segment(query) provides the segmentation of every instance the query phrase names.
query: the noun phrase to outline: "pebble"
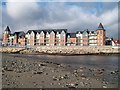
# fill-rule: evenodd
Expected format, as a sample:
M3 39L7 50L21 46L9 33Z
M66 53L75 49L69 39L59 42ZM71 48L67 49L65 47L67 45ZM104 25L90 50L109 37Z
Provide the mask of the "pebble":
M50 83L50 85L54 85L54 83Z
M58 83L58 85L61 85L61 83Z
M75 84L71 83L70 84L66 84L67 87L70 88L76 88Z
M80 82L81 86L84 87L84 85L85 87L84 82Z
M53 80L55 81L59 80L57 77L53 76Z
M107 86L105 85L103 85L103 88L107 88Z
M82 68L81 70L80 68L80 72L83 72Z
M43 72L44 71L41 71L37 72L32 73L34 74L42 74Z
M65 85L70 88L75 88L79 85L79 81L81 86L84 87L85 87L85 86L90 84L88 83L93 83L90 85L92 85L95 83L88 81L89 80L91 79L87 78L86 78L86 74L82 71L84 71L84 67L80 67L80 69L75 69L72 73L68 72L67 73L67 74L57 75L59 76L53 76L53 82L56 81L58 82L55 82L59 85L63 86L61 87L66 87L61 85L63 85L63 83L62 83L58 81L62 80L61 81L63 80L63 82L66 81L70 81L74 79L75 78L75 79L78 79L77 81L78 81L77 83L73 82L72 83L68 82L68 84L64 84L64 85ZM1 71L6 72L5 70L11 71L12 70L13 70L15 68L15 70L16 72L21 73L24 71L25 71L25 72L29 70L30 71L34 70L32 71L34 72L30 75L31 77L36 76L32 74L42 74L44 71L45 69L47 72L48 68L45 67L49 64L47 64L41 63L43 64L34 63L34 65L29 63L25 64L22 62L18 63L12 62L12 65L14 66L14 67L13 69L13 67L10 67L9 65L3 66L5 67L1 69L3 70ZM92 71L90 72L97 70L95 71L99 72L99 74L104 73L105 69L89 69L89 71ZM54 69L49 68L49 70L55 73L57 72L58 70L58 74L60 73L60 69L56 68ZM103 86L103 88L107 88L107 84L109 83L104 81L101 86ZM76 78L75 75L77 76L79 74L78 71L80 71L82 73L81 78ZM112 71L108 73L110 74L116 74L118 73L117 69L116 71ZM87 80L87 82L85 83L86 82L80 82L80 80L82 78ZM15 81L7 84L10 85L12 84L10 83L15 84L16 84L15 79L12 79ZM62 67L64 66L65 68L65 65L63 64L58 64L56 65ZM45 72L47 73L44 73L44 75L48 75L50 73ZM56 83L49 83L50 85L54 85ZM10 76L8 76L5 78L3 78L7 80L10 78L6 78ZM16 75L17 77L15 78L20 77L20 75ZM69 76L75 76L73 78ZM8 62L6 63L10 63L11 65L10 61ZM65 79L69 79L70 80L65 80ZM61 69L65 71L63 68ZM96 79L97 81L100 79ZM15 67L14 65L18 65L16 66ZM41 65L43 67L40 67ZM39 66L39 69L36 68L38 68ZM45 81L40 81L43 82ZM96 72L95 74L97 74ZM57 74L53 74L55 75ZM83 81L85 80L81 80ZM36 85L35 83L34 85ZM30 67L27 67L28 66Z
M111 71L111 74L117 74L117 71Z

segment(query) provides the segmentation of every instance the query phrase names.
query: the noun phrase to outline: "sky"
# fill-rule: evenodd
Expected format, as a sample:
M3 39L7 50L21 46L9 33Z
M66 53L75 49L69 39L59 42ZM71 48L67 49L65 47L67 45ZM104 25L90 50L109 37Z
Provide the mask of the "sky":
M118 38L118 0L60 0L62 1L54 0L10 0L3 0L2 5L0 5L3 8L1 9L0 7L0 12L2 12L2 14L0 14L2 18L2 22L0 22L0 27L1 25L2 29L3 32L7 25L8 26L9 26L12 32L19 31L23 31L27 32L28 30L49 29L68 29L68 32L73 32L86 30L87 29L91 31L95 31L97 28L100 22L101 22L106 30L106 33L108 37ZM2 32L1 33L0 31L0 36L2 36Z

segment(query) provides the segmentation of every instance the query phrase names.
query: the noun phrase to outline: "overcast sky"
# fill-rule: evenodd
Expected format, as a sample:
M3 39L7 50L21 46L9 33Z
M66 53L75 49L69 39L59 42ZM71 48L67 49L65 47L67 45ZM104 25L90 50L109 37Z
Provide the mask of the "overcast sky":
M103 24L106 30L107 36L117 38L118 36L118 4L117 2L106 2L108 1L113 1L113 0L104 0L105 2L94 2L97 1L104 1L102 0L91 0L91 2L87 2L90 0L79 0L82 1L87 1L85 2L78 2L78 0L73 0L77 2L75 2L68 0L63 0L60 2L49 2L46 0L46 2L40 2L40 0L22 0L19 3L19 0L5 0L3 1L7 3L2 3L2 25L0 24L2 26L2 30L4 30L7 25L10 26L12 32L19 31L27 31L30 29L55 29L63 28L68 29L68 32L71 32L82 31L86 29L90 30L91 31L95 31L97 28L100 22ZM119 0L115 0L114 1L118 1ZM51 1L53 0L48 0ZM0 10L1 12L1 7ZM1 32L0 34L1 36Z

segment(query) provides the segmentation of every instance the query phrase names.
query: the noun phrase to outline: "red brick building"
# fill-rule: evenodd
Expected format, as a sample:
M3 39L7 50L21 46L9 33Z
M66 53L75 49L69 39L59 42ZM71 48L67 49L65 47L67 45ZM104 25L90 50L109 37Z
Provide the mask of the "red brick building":
M76 33L67 33L67 46L76 46L76 41L77 37L76 39Z
M88 29L83 31L78 31L75 33L69 33L68 34L67 29L52 29L36 30L28 30L27 33L22 32L24 31L18 32L14 32L12 35L11 32L8 26L7 27L5 30L5 32L3 34L3 39L2 43L3 45L18 46L67 46L65 45L70 46L77 46L75 45L80 46L103 46L105 45L106 37L106 33L104 28L102 24L103 23L100 23L96 31L89 31Z
M10 28L7 26L3 34L2 38L3 42L2 40L2 45L5 46L9 45L9 37L11 33Z
M104 46L105 45L106 33L106 32L102 24L100 23L97 30L96 29L97 35L97 45L100 46Z

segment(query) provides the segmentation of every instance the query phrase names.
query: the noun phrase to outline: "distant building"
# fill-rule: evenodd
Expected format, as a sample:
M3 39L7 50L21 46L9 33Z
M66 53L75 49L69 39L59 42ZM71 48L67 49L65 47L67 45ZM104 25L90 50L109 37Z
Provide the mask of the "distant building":
M112 46L120 46L120 40L116 39L112 40Z
M67 29L54 29L46 30L48 29L44 30L29 30L26 34L25 36L26 40L26 45L29 46L35 46L33 45L42 46L44 45L49 46L56 46L54 45L61 46L65 46L66 44L66 37Z
M102 24L100 23L96 31L89 31L88 29L83 31L77 31L76 34L77 42L76 42L78 46L104 46L105 44L106 33L104 28Z
M83 31L78 31L74 33L69 33L68 34L67 29L52 29L36 30L28 30L25 34L23 31L19 32L15 32L12 34L9 27L7 25L7 29L6 27L4 34L3 32L3 39L2 44L5 46L31 46L29 47L34 46L104 46L106 43L106 33L104 28L102 24L103 23L100 23L96 31L89 31L88 29Z

